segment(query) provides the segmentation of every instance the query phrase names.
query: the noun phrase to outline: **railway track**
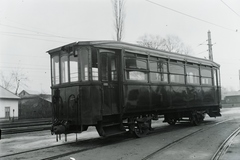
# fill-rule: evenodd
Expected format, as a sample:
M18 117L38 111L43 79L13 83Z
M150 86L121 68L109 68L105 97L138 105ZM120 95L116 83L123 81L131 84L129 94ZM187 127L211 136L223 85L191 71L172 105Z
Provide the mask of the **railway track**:
M157 154L159 154L159 153L164 151L169 148L175 145L176 145L182 141L183 141L188 138L200 132L202 132L207 130L222 123L224 123L231 120L232 119L227 119L229 120L225 120L211 125L205 128L201 128L197 130L196 131L186 135L172 142L167 145L166 145L163 147L158 149L150 154L143 158L141 159L144 160L150 159Z
M30 155L36 155L35 159L48 160L52 160L67 156L72 154L79 153L90 150L100 147L109 145L129 140L134 139L131 135L131 137L124 135L116 135L116 136L105 138L98 137L98 138L91 139L74 142L67 143L58 145L41 148L25 151L7 155L0 156L0 160L1 159L7 160L18 159L18 157L24 157ZM42 153L45 153L43 152L54 153L51 155L43 157ZM70 146L74 148L76 148L69 151L63 149ZM42 157L36 157L40 155ZM60 154L55 154L57 153L62 153ZM27 158L25 159L29 159L31 158Z
M218 160L225 154L227 150L230 146L232 142L232 141L240 132L240 127L238 128L230 135L226 138L226 139L220 146L216 152L211 159L212 160Z
M29 132L38 131L46 130L50 130L51 124L51 120L42 120L36 121L26 120L28 121L23 121L9 122L0 123L1 134L3 135L19 133Z
M53 154L45 157L41 157L40 159L45 160L51 160L58 159L64 157L70 156L73 154L75 154L87 151L101 147L114 144L121 143L126 141L130 141L134 139L136 139L131 136L127 136L126 134L122 134L124 135L120 135L111 137L105 139L101 138L92 139L90 140L82 141L56 146L49 147L25 152L17 153L14 155L8 155L1 157L0 158L10 159L15 158L11 156L19 156L29 154L33 154L37 155L37 154L46 152L50 153L53 152L58 153L62 153L60 154ZM224 123L229 121L232 119L228 119L217 123L211 124L208 126L199 129L172 142L168 144L163 147L156 150L150 154L143 158L143 160L150 159L156 154L165 150L177 144L198 133L209 129L222 123ZM150 135L160 134L158 133L163 130L161 128L157 128L153 131L152 131ZM70 147L74 148L63 152L63 148L66 147ZM62 152L57 152L56 150L62 150L60 151ZM169 131L172 130L170 126ZM72 147L72 146L76 146L77 147ZM64 146L66 145L70 145L68 146ZM168 132L168 131L167 129L166 132ZM53 151L51 150L55 150L55 151Z

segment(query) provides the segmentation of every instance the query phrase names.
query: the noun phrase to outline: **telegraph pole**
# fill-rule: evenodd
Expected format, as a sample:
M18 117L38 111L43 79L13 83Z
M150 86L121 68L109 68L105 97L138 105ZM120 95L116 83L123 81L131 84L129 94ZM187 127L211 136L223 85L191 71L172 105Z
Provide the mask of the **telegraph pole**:
M209 56L209 60L213 61L212 47L211 38L211 33L212 32L208 31L208 46Z

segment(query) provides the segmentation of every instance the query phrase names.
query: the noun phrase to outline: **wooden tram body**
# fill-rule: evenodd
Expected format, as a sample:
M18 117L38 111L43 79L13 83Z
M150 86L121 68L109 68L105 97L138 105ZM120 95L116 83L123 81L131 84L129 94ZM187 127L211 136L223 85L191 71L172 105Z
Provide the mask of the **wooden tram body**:
M204 114L208 114L211 117L221 116L220 111L221 91L220 84L219 66L217 63L207 60L184 55L157 50L126 43L113 41L87 41L73 43L48 51L51 57L51 65L53 105L53 118L52 133L59 134L78 133L86 130L88 126L95 126L100 136L106 136L123 132L127 130L135 133L140 137L146 134L151 128L151 121L158 119L158 115L164 115L164 121L174 125L176 121L187 117L193 124L198 125L204 118Z

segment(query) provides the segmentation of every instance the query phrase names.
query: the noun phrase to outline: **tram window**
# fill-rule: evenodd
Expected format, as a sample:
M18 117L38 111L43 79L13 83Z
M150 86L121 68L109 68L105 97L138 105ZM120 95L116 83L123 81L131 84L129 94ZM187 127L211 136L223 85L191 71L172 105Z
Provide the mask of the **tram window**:
M92 50L92 80L96 81L99 80L98 75L98 62L97 51L94 47Z
M75 55L70 55L70 59L69 57L70 61L69 60L70 65L70 82L75 82L79 80L78 75L78 57L74 56Z
M188 66L186 66L187 79L187 83L190 84L200 84L199 77L200 79L199 74L199 69L194 67Z
M218 85L219 86L221 86L220 76L220 72L218 68L217 73Z
M204 85L212 85L212 78L211 69L209 68L201 68L201 77L202 75L201 80L201 84Z
M154 73L151 72L150 74L150 78L151 82L168 82L168 78L167 74L160 73L156 73L152 72Z
M207 69L203 68L201 68L201 76L207 77L211 77L211 69L209 68L210 69L205 68Z
M61 83L67 83L68 81L68 55L65 55L61 56Z
M59 56L54 56L52 59L52 84L54 85L59 84Z
M158 63L154 61L150 61L149 63L150 71L158 71Z
M101 58L102 56L101 61L101 69L102 67L101 71L102 79L104 81L108 81L108 59L107 54L102 54Z
M129 80L134 80L143 81L147 81L147 73L146 72L136 71L126 71L126 79Z
M202 77L201 80L202 84L205 85L212 85L212 78Z
M80 53L80 65L81 65L80 69L81 79L82 81L86 81L89 80L88 67L88 55L89 57L88 53L88 50L86 48L82 48L80 51L81 55Z
M170 77L170 82L173 83L179 83L184 84L185 82L184 75L171 74Z
M171 73L184 74L184 66L182 65L170 64L169 67L170 74Z
M134 59L125 59L126 63L126 68L130 69L134 69L132 68L137 69L147 69L147 61L146 60Z
M128 57L136 57L136 54L128 52L125 52L125 56Z
M150 61L149 63L150 71L163 72L167 72L167 64L161 61L158 62L154 61Z
M169 66L169 70L171 74L170 75L170 82L173 83L179 83L184 84L185 82L184 70L184 66L183 65L179 65L171 63Z
M168 78L167 74L166 74L162 73L164 72L166 73L167 71L167 64L165 63L162 62L164 61L150 61L149 64L150 69L151 73L150 74L150 78L151 82L168 82Z
M217 86L217 70L214 69L213 72L214 84L214 86Z
M116 60L117 59L113 58L111 60L111 80L116 81L117 79L117 73L116 64Z

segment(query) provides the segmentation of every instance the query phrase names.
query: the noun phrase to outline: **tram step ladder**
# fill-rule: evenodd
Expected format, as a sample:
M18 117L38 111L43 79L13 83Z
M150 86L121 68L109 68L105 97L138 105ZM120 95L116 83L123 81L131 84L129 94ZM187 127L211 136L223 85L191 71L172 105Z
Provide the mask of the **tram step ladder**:
M104 132L104 136L107 136L105 137L119 134L125 133L126 131L126 130L121 123L115 123L111 124L104 124L102 127L102 128Z

